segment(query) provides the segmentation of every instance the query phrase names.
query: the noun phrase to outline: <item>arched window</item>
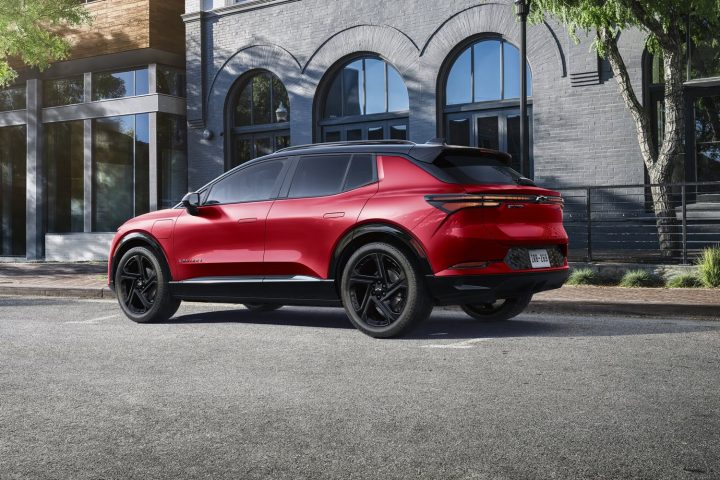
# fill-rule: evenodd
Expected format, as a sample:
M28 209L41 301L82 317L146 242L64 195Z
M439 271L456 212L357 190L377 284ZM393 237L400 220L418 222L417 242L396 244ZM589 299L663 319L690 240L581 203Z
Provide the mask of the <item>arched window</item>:
M230 153L226 168L230 169L251 159L265 155L290 145L290 106L287 92L281 81L269 71L259 70L249 73L238 81L230 97L230 107L227 120L231 126Z
M326 88L320 90L324 96L321 100L318 114L319 134L321 141L327 142L338 141L393 139L408 139L408 121L409 101L407 89L401 76L393 66L378 57L366 56L354 59L337 69L331 70L331 77L325 82Z
M490 38L477 41L462 49L454 56L445 72L443 99L443 133L449 144L464 145L496 149L508 152L512 155L514 168L527 176L532 175L530 158L525 165L520 165L520 125L519 108L520 86L520 56L517 47L499 38ZM527 91L528 96L532 96L532 76L529 68L526 64L528 78ZM531 106L528 111L532 145L532 125Z

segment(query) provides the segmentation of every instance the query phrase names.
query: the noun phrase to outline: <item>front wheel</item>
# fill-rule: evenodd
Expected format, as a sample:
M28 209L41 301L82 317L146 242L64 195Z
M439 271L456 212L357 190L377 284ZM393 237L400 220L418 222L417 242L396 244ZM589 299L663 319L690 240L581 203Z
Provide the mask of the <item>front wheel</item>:
M405 253L394 246L384 243L372 243L361 247L350 257L344 268L341 280L341 298L347 314L354 326L367 335L377 338L387 338L397 336L408 331L418 323L427 319L431 313L433 305L427 292L420 271Z
M532 299L532 294L528 295L524 295L513 298L501 299L493 303L475 304L469 304L461 305L461 307L470 317L484 322L503 321L508 320L518 315L524 311Z
M162 260L152 251L145 247L134 247L127 251L122 257L118 265L115 275L116 294L120 307L128 318L138 323L148 323L167 320L176 313L180 305L181 301L172 297L169 290L169 276L161 264Z

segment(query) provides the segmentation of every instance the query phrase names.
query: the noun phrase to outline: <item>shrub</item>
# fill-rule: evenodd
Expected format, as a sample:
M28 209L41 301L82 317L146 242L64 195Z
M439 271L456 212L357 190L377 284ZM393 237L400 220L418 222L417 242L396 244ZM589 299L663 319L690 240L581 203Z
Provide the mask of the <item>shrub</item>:
M603 280L599 274L595 271L589 268L580 268L572 271L569 278L567 282L568 285L599 285L603 284Z
M668 288L697 288L702 287L702 283L698 276L692 273L683 273L672 277L668 280L667 285Z
M698 269L699 277L703 284L707 287L715 288L720 287L720 246L713 247L704 249L698 260Z
M637 288L642 287L658 287L663 285L664 283L660 277L644 270L632 270L625 273L620 282L621 287Z

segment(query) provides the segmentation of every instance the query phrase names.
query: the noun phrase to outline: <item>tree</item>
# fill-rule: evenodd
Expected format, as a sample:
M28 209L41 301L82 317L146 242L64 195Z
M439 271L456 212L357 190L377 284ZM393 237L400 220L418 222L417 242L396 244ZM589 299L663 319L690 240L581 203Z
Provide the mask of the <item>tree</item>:
M720 26L720 0L532 0L530 22L539 22L547 15L553 16L565 25L573 38L579 32L594 34L596 38L594 44L598 54L607 59L612 67L622 98L634 121L642 158L652 184L663 184L670 181L673 172L674 158L681 153L684 123L684 99L683 90L687 19L689 15L703 20L705 30L691 32L697 43L708 41L702 35L716 35ZM665 84L664 103L664 126L662 140L658 148L653 139L649 111L643 107L631 83L625 62L619 50L617 41L621 31L635 27L646 34L646 46L649 52L662 58ZM661 249L664 255L671 256L675 244L673 235L677 222L668 187L658 186L651 189Z
M89 22L91 16L79 0L0 0L0 87L8 85L18 76L13 65L19 62L28 66L44 70L53 62L67 58L71 45L60 35L63 27L76 26Z

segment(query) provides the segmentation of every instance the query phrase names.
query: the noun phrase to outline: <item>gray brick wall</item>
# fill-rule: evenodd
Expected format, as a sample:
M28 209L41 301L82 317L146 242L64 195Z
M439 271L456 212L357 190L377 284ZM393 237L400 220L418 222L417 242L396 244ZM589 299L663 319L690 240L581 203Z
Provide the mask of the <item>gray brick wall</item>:
M188 119L192 127L189 131L190 187L197 188L223 171L226 143L224 113L228 92L239 76L255 67L270 70L284 82L290 97L292 143L298 144L313 142L313 100L322 77L331 66L347 55L356 52L373 52L384 57L396 67L406 82L410 97L410 138L421 143L437 135L438 118L436 88L443 64L456 46L468 37L487 32L499 34L517 45L520 30L510 2L492 3L464 0L433 1L429 0L309 0L250 2L242 9L234 7L193 15L200 7L199 1L187 0ZM562 27L551 21L528 29L528 58L533 74L533 151L535 176L540 182L557 187L585 184L631 183L643 181L643 170L633 124L618 93L616 82L589 48L589 38L575 46ZM639 88L641 80L642 35L629 31L620 38L634 84ZM573 87L576 78L597 78L594 84ZM204 128L215 134L209 141L201 139Z

